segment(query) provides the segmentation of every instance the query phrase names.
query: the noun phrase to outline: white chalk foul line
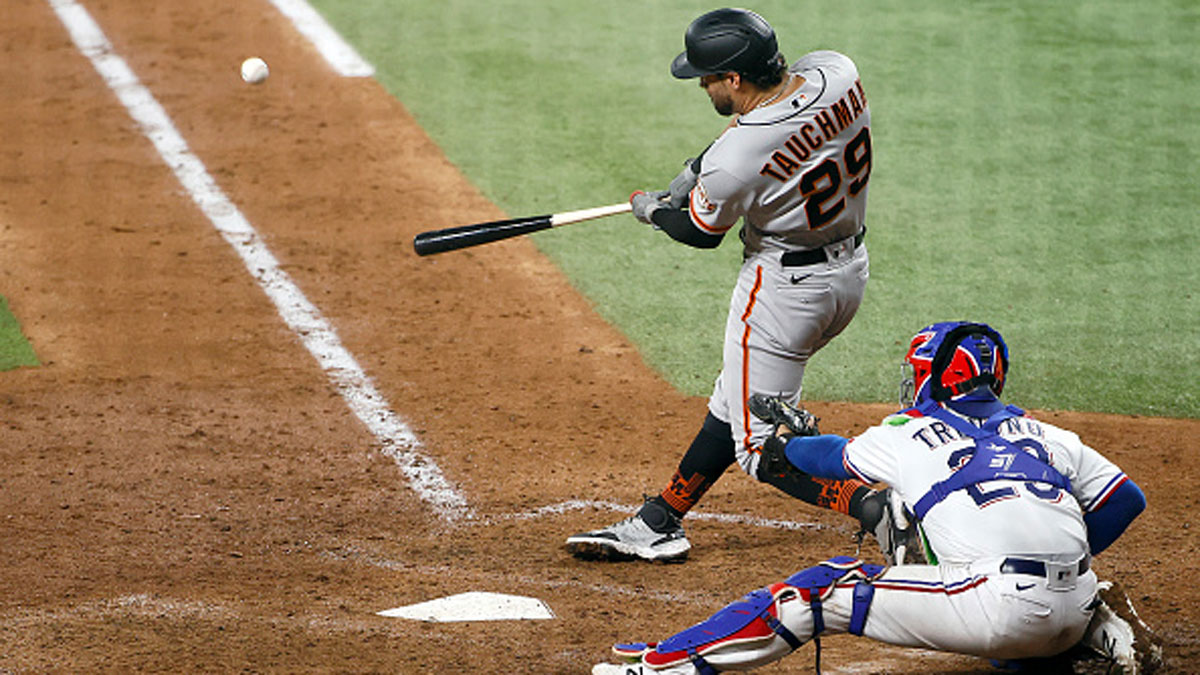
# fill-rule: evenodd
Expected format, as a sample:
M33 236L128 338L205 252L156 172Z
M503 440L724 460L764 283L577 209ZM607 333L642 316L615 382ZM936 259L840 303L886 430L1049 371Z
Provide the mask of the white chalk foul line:
M612 502L591 500L569 500L555 504L546 505L530 511L505 514L493 517L494 520L531 520L551 515L591 508L632 514L638 510L637 506ZM749 516L701 511L690 511L687 516L687 520L702 520L774 529L793 530L817 530L825 529L829 527L821 523L771 519Z
M344 77L371 77L374 73L374 67L362 58L325 20L321 15L304 0L269 0L277 9L293 23L297 30L309 40L334 70Z
M350 353L344 347L333 328L284 271L252 225L221 190L198 157L194 155L162 107L118 54L86 9L73 0L48 0L76 44L131 115L195 202L237 254L276 307L283 320L308 349L351 409L380 443L382 452L396 462L419 497L447 520L474 517L464 497L447 481L434 461L422 453L419 440L403 420L395 414Z

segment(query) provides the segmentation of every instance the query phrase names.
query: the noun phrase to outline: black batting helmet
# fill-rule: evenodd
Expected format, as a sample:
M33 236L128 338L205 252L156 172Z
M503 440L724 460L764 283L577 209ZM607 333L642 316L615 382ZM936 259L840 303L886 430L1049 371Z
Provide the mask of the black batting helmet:
M671 74L680 80L727 72L736 72L753 76L771 73L784 65L784 60L778 49L774 30L761 16L749 10L733 8L725 8L709 12L695 19L685 32L685 51L677 56L671 64Z

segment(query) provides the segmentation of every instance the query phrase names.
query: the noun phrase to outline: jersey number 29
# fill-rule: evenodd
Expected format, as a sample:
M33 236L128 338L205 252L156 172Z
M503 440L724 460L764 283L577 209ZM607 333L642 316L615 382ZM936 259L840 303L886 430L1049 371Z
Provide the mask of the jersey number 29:
M834 219L845 208L845 196L841 191L843 176L839 162L830 157L801 176L799 190L806 200L805 206L810 229L820 229ZM857 195L868 183L871 167L871 143L869 127L865 127L846 145L842 158L848 176L851 180L848 186L848 194L852 197Z

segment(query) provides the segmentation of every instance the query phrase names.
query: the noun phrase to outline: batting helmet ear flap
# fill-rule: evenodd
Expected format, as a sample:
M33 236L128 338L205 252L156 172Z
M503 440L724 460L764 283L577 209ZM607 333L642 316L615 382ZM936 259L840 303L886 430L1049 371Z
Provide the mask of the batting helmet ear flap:
M949 400L954 396L968 392L982 385L988 385L997 396L1001 393L1008 368L1007 348L999 333L986 324L966 323L949 330L943 338L931 362L931 374L929 379L930 396L934 401L943 402ZM953 360L956 351L962 340L972 335L977 335L991 339L997 348L998 372L983 372L973 377L949 386L942 384L943 375Z

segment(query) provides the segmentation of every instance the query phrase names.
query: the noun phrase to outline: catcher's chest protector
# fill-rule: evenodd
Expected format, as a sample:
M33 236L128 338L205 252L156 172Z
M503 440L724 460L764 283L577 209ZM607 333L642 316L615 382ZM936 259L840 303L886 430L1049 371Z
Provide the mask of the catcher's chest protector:
M949 494L987 481L1004 480L1039 483L1070 491L1070 480L1048 463L1031 455L1017 445L1002 438L996 431L1004 421L1024 414L1021 410L1010 406L986 421L983 427L978 427L960 418L935 403L920 407L921 412L944 422L965 436L976 440L968 461L948 478L933 485L929 491L917 501L913 508L914 515L920 520L934 506L944 500Z

